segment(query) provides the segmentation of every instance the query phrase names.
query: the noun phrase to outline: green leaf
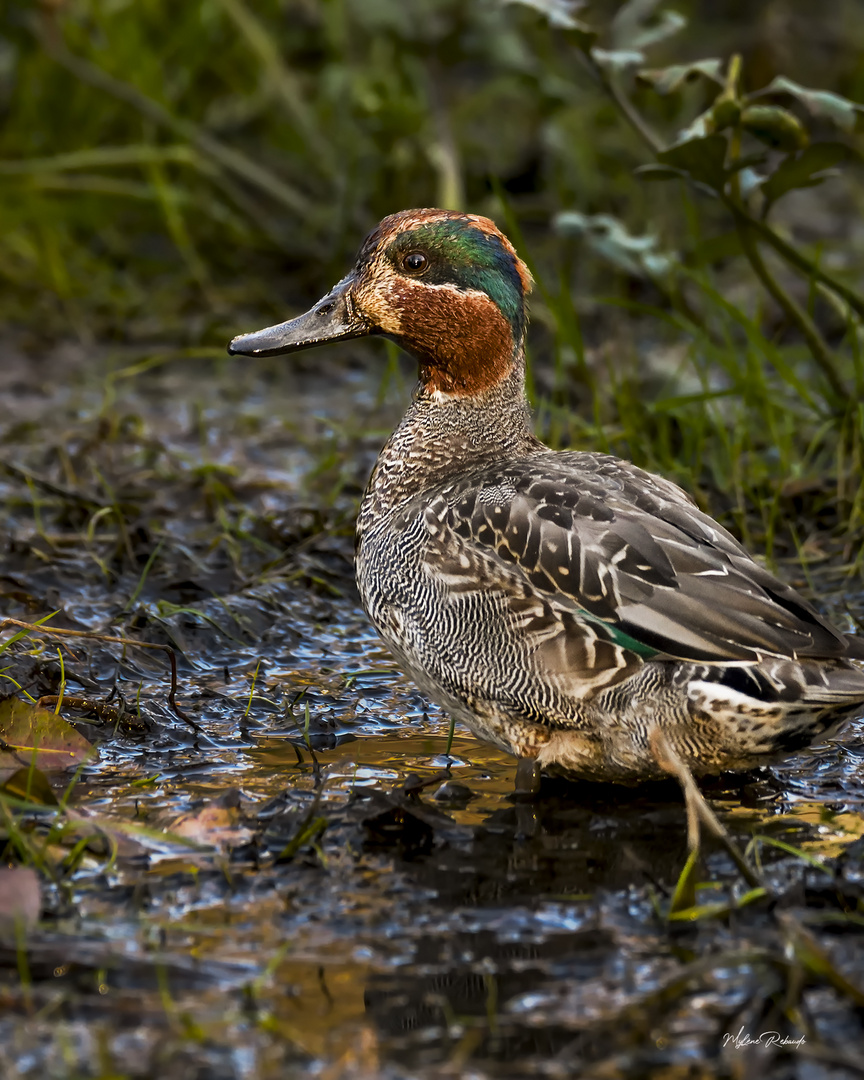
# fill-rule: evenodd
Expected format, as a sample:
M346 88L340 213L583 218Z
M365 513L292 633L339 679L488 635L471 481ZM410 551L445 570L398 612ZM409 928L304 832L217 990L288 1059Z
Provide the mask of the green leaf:
M751 840L751 844L758 843L766 844L793 856L806 863L829 876L833 876L833 871L816 857L800 848L777 838L761 834L755 834Z
M864 992L858 985L851 982L839 969L832 958L810 932L788 912L781 912L778 916L778 922L794 952L796 958L808 972L816 976L819 981L826 981L831 985L844 997L848 998L860 1009L864 1004Z
M616 73L623 73L638 67L646 61L643 52L632 50L607 50L595 47L592 51L592 57L601 68Z
M649 47L662 41L676 33L686 25L686 17L675 11L663 11L656 15L654 14L660 0L630 0L617 11L611 25L612 40L617 49L630 50L639 50Z
M701 139L716 133L718 128L712 107L694 118L689 125L678 133L674 145L678 145L696 139Z
M692 83L700 76L723 86L722 60L711 58L687 64L654 69L646 69L637 73L636 78L637 82L649 87L662 96L677 92L686 83Z
M864 106L832 92L808 89L783 76L778 76L766 87L750 97L781 93L788 93L801 103L811 115L831 121L847 133L852 133L855 129L858 115L864 110Z
M738 171L744 171L751 167L764 165L768 160L768 154L764 151L758 151L756 152L742 155L736 159L728 169L726 174L730 175Z
M761 187L767 202L771 204L789 191L816 186L835 173L835 166L857 158L856 152L844 144L837 142L821 142L810 145L797 154L788 155Z
M36 768L20 768L10 776L8 780L0 786L0 793L16 798L24 802L47 806L55 806L59 805L58 801L45 774Z
M726 92L716 99L710 111L710 116L714 131L719 131L738 124L741 111L740 103L729 92Z
M685 180L688 178L686 173L679 169L675 169L671 167L652 164L648 164L637 167L633 173L639 178L651 181L657 181L673 179Z
M735 911L768 895L767 890L762 887L757 887L748 891L736 902L711 902L678 909L670 909L668 917L670 921L679 921L690 922L708 918L721 917L728 915Z
M16 770L29 763L42 770L63 769L74 767L86 760L93 752L93 745L59 715L16 698L9 698L0 703L0 739L5 745L0 756L0 767Z
M582 0L505 0L506 3L516 3L529 7L542 14L552 27L565 31L581 51L588 53L599 35L592 27L574 17L574 13L583 6Z
M287 862L294 858L302 847L313 842L327 827L328 823L325 817L316 817L301 825L294 836L285 846L276 857L275 862L280 863Z
M673 918L676 913L694 908L696 904L696 888L695 869L699 854L698 846L692 850L678 879L672 899L669 911L669 918Z
M743 129L771 147L787 152L794 152L807 146L809 139L807 131L794 114L778 106L766 105L747 106L741 113L740 124Z
M0 643L0 654L8 649L10 645L18 641L27 637L34 629L43 625L49 620L59 613L59 609L52 612L38 620L30 626L22 629L7 639Z
M620 270L637 277L655 279L668 277L678 261L677 256L662 251L657 237L652 234L637 236L630 233L624 225L613 216L606 214L588 215L575 211L565 211L557 215L554 222L556 229L564 235L577 236L585 240L596 253Z
M584 53L590 54L599 36L598 31L586 24L573 20L573 25L565 28L563 32L565 37Z
M726 166L727 143L724 135L712 134L701 138L693 138L677 143L668 149L657 154L657 162L678 170L694 181L702 183L716 191L722 190L727 175Z
M519 3L525 6L530 7L544 15L552 26L563 28L572 28L577 21L573 16L576 11L585 5L579 0L507 0L511 3Z

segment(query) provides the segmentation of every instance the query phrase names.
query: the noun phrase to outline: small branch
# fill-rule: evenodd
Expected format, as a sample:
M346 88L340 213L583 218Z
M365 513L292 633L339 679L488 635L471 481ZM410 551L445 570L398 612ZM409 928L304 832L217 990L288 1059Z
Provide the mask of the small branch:
M135 715L127 710L122 706L117 706L87 698L66 694L62 698L58 695L42 695L37 702L37 706L41 708L54 708L61 702L68 708L91 712L107 723L118 724L125 719Z
M796 326L804 337L813 356L826 378L835 396L835 407L849 396L835 368L831 352L815 324L807 313L782 286L771 272L762 257L749 225L742 217L745 205L741 189L741 172L735 167L729 182L730 194L723 196L724 205L731 210L744 253L756 275L767 292L781 308L791 323ZM733 130L729 148L729 161L733 168L739 163L741 149L741 128L736 126ZM738 64L730 65L730 79L737 79L740 67L740 58L734 57Z
M837 281L781 237L766 223L751 215L741 207L737 207L724 195L723 202L751 229L755 232L785 260L807 277L819 282L838 295L855 311L858 316L864 319L864 299L852 290Z
M582 58L591 75L613 101L627 121L654 154L662 152L665 148L663 143L638 112L622 91L620 87L614 79L610 79L606 72L596 61L590 53L580 51L578 55Z
M641 116L631 102L624 94L615 80L606 79L605 84L608 92L626 120L649 147L657 154L663 151L666 147Z
M782 238L765 222L753 216L744 208L737 205L725 194L719 193L715 197L720 198L724 205L753 230L787 262L806 277L819 282L842 298L860 318L864 319L864 298L829 275L810 259ZM668 148L647 123L623 92L615 80L610 78L589 54L580 53L590 73L615 104L624 118L655 156ZM705 189L700 187L700 191L705 193Z
M176 704L177 682L176 651L168 644L144 642L128 638L103 634L97 632L45 627L12 618L5 618L0 621L0 630L10 626L16 626L34 633L42 634L52 637L74 637L110 643L117 643L130 647L159 650L165 652L169 661L171 672L171 687L168 696L168 703L175 714L197 732L200 727Z
M748 863L699 790L688 766L674 749L663 731L655 726L650 733L650 746L655 759L663 770L676 777L683 790L688 820L688 845L691 851L699 849L700 825L705 827L721 844L732 859L745 881L753 888L764 888L765 884Z
M837 405L848 400L849 393L835 369L831 352L815 324L807 313L782 287L765 264L748 224L736 214L736 227L745 255L763 286L781 308L791 323L795 325L804 337L813 356L835 395Z

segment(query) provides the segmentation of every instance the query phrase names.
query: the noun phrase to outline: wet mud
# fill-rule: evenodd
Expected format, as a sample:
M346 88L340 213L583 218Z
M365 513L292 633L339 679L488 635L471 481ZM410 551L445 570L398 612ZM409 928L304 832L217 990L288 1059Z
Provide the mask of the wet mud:
M669 917L688 851L683 799L674 783L624 789L547 779L532 800L515 795L513 760L457 729L402 676L360 612L351 573L351 517L377 449L401 408L411 380L396 366L387 385L360 367L337 373L347 392L332 397L329 361L242 369L216 362L150 363L147 356L73 351L40 361L11 353L0 391L5 546L0 561L1 615L70 629L100 631L170 645L179 657L178 716L168 702L169 672L163 654L104 642L27 636L1 653L5 693L66 696L61 712L96 748L77 774L48 774L59 807L11 800L1 821L8 863L29 852L41 876L41 909L31 927L0 927L0 1072L5 1077L265 1078L274 1077L835 1077L860 1075L864 986L863 726L770 770L706 784L705 792L766 886L755 896L723 849L706 841L687 918ZM818 600L833 616L864 608L861 585L826 578Z

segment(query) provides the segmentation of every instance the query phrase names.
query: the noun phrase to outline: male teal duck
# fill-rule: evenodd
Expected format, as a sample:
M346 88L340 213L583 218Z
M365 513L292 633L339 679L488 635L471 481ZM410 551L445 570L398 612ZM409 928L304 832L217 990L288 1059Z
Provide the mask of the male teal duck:
M420 378L408 410L378 458L360 509L356 535L356 575L365 611L399 662L426 694L478 735L532 765L592 780L631 783L665 775L664 745L696 775L751 768L830 736L852 715L864 712L864 673L851 661L864 658L864 643L829 625L809 603L755 562L735 539L675 484L607 454L552 451L532 434L524 381L524 343L530 274L507 238L484 216L421 208L388 216L366 237L353 270L304 316L233 340L228 351L257 357L367 335L385 335L417 359Z

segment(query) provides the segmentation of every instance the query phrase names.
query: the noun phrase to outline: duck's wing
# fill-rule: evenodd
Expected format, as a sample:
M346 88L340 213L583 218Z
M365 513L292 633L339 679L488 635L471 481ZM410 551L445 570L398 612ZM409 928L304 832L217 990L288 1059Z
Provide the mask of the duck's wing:
M459 587L500 588L517 608L533 597L558 622L560 635L592 633L632 655L625 668L652 654L711 663L756 661L767 656L791 659L843 657L849 653L849 639L825 622L807 602L754 561L729 533L698 509L678 487L628 464L602 455L552 452L528 459L519 466L479 472L433 502L427 511L428 528L444 542L431 542L426 555L430 573L442 575L457 592Z

